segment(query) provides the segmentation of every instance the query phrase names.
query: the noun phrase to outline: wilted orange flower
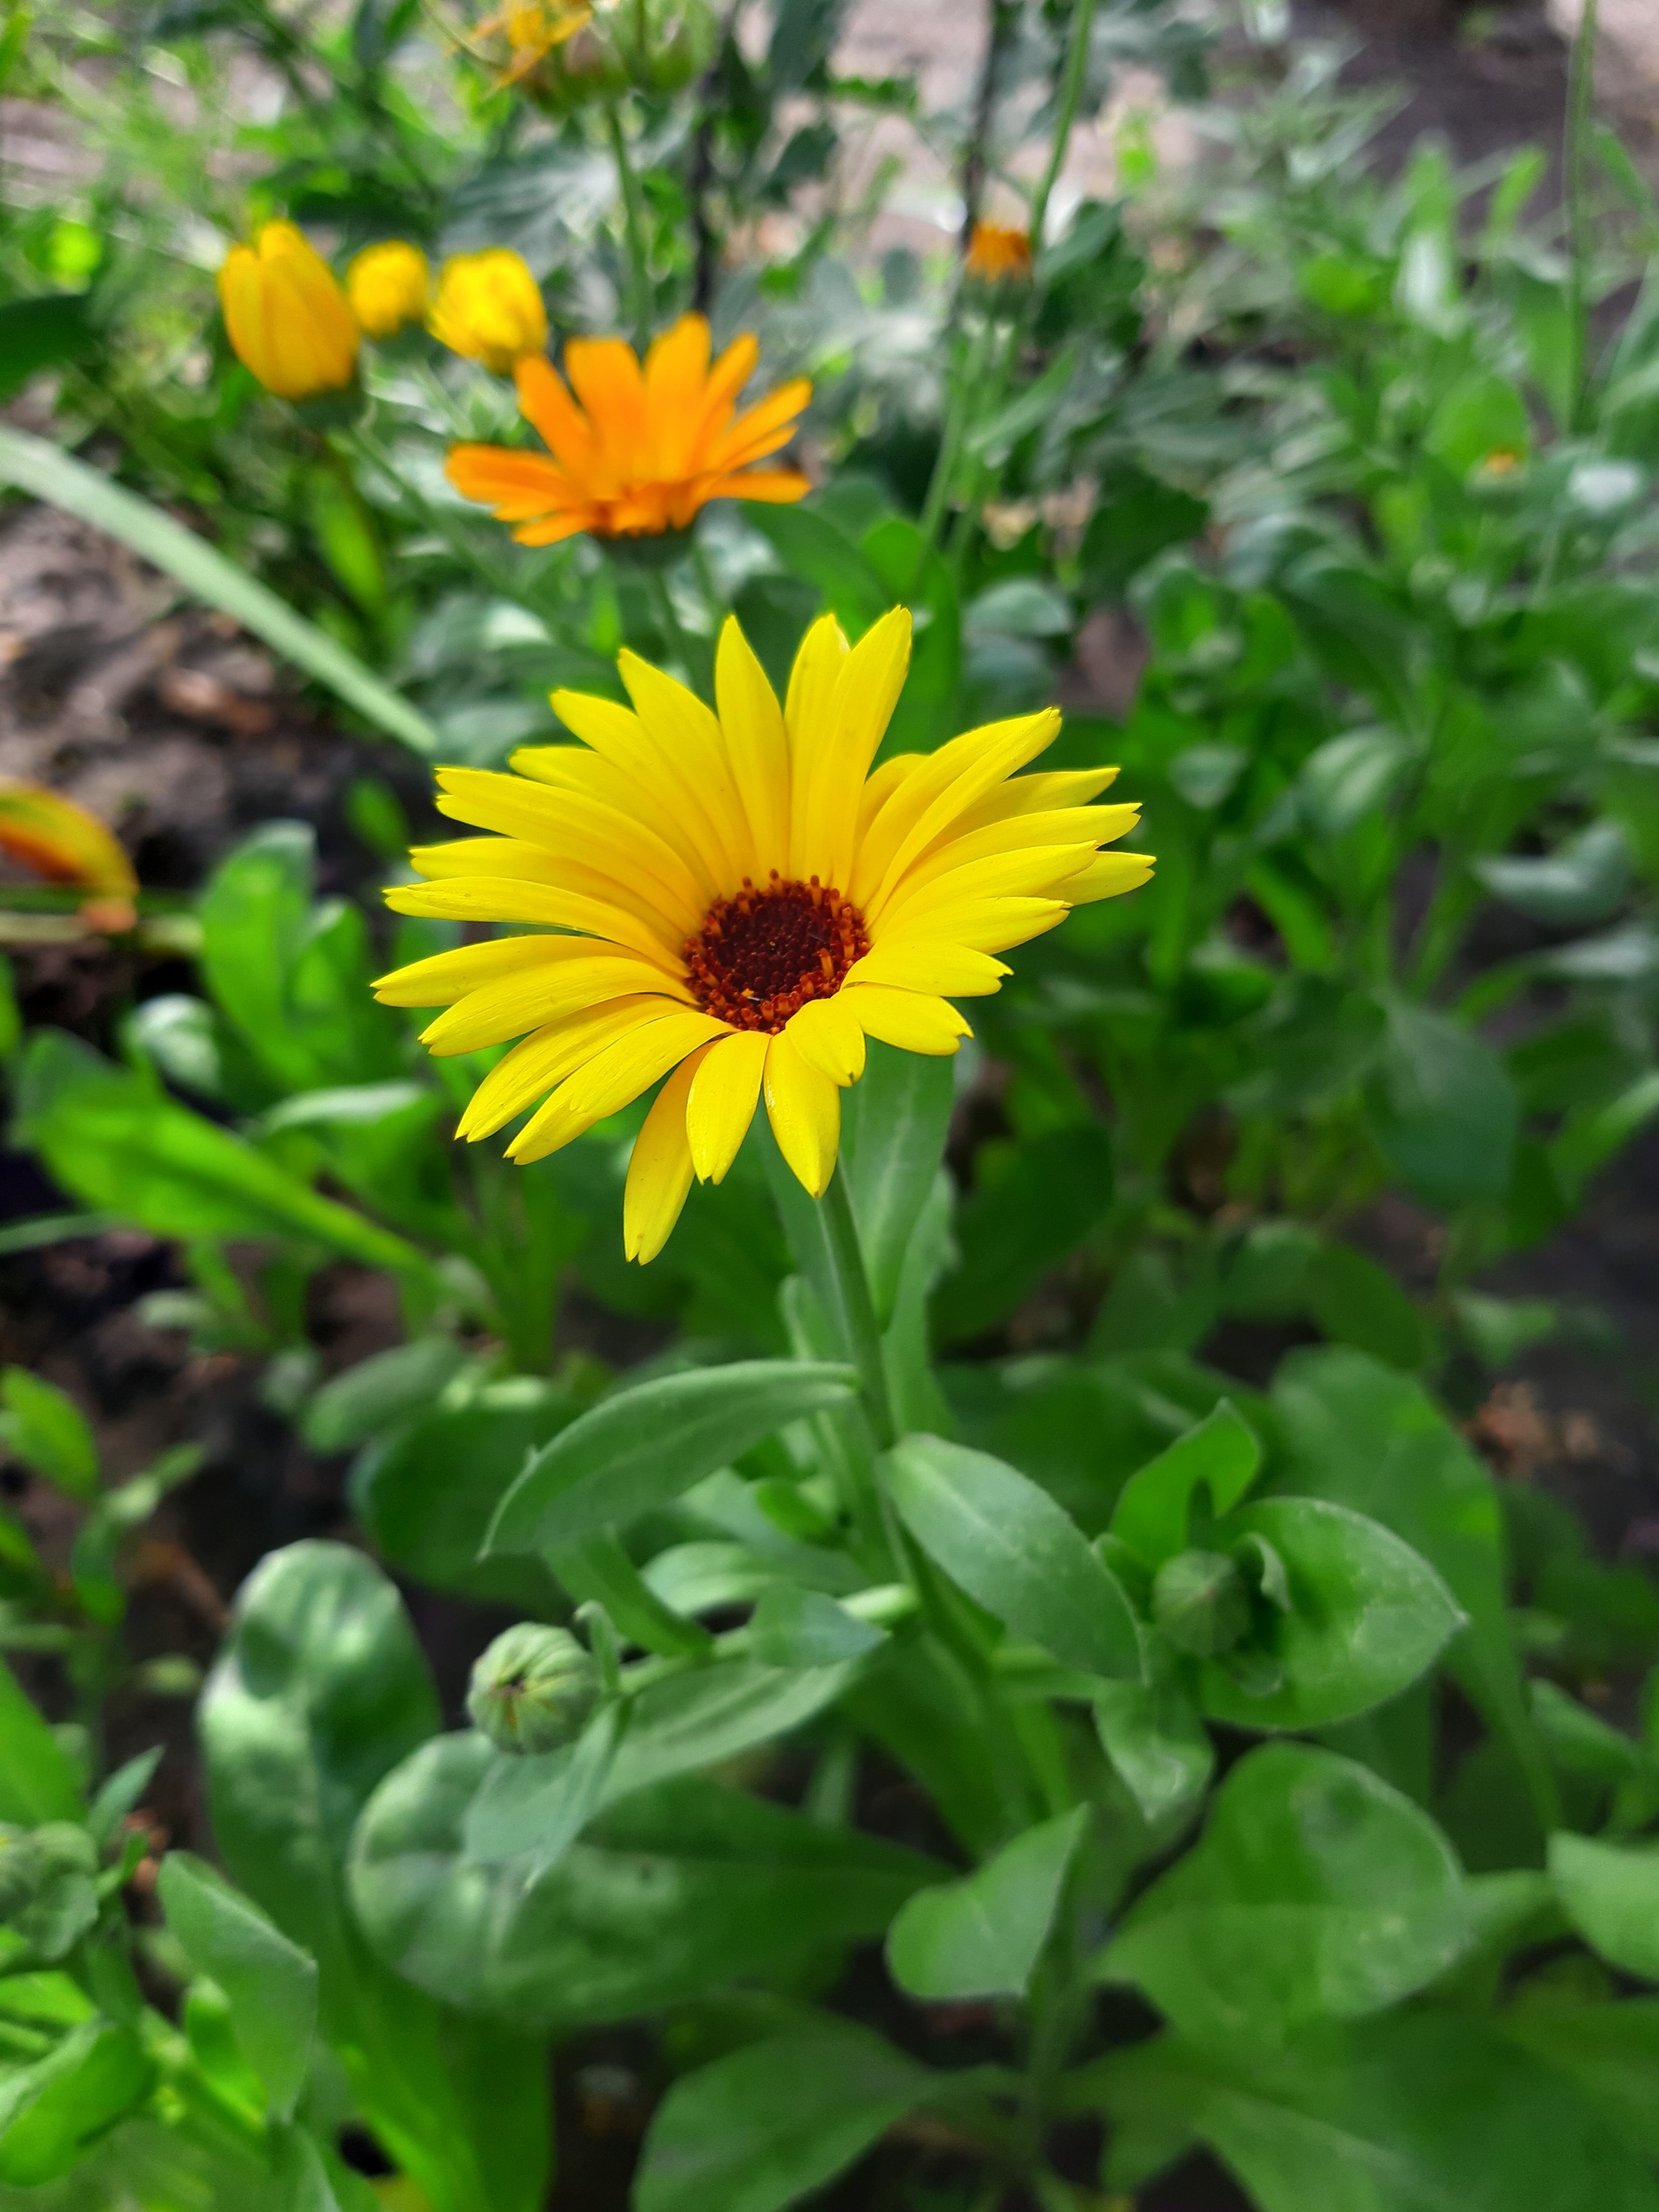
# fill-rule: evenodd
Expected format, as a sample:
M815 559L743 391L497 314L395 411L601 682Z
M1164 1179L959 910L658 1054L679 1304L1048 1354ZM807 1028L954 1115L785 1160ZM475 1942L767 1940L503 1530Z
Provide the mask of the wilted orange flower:
M710 365L710 331L705 318L691 313L653 343L642 368L632 347L621 339L574 339L563 349L568 386L544 357L523 358L514 369L522 411L551 449L552 457L486 445L464 444L452 450L447 466L449 479L465 496L489 505L521 544L547 545L586 531L606 538L651 535L686 527L706 502L722 496L784 504L805 495L809 480L797 471L750 466L787 444L812 388L806 379L793 379L739 415L735 402L758 360L758 341L744 334Z
M476 26L477 37L504 33L510 51L508 64L496 79L500 85L514 84L532 72L547 54L580 31L591 19L593 9L584 0L519 0Z
M50 884L82 887L92 895L81 905L82 918L94 930L123 931L134 927L137 880L125 850L104 823L70 799L45 787L24 782L0 783L0 849Z
M1029 234L1018 228L981 221L974 226L964 264L967 275L992 283L1008 279L1028 279L1031 274L1032 257Z

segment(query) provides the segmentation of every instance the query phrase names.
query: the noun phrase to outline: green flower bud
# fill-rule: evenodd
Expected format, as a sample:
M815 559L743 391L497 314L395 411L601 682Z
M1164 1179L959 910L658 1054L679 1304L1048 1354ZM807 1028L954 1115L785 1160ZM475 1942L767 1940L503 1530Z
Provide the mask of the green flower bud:
M1178 1650L1196 1657L1213 1657L1233 1648L1249 1626L1250 1609L1249 1590L1233 1559L1218 1553L1194 1550L1177 1554L1163 1564L1153 1582L1152 1603L1154 1620L1168 1642Z
M498 1636L473 1665L466 1707L475 1727L501 1750L531 1755L551 1750L570 1740L579 1730L598 1698L600 1677L596 1660L568 1632L559 1628L524 1622Z

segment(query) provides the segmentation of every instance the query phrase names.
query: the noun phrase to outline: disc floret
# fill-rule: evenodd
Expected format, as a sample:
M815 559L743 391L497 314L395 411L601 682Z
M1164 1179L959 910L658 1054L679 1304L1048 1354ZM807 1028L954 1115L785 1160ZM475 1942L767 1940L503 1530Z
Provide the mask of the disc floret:
M763 889L746 875L737 895L714 901L698 934L688 939L684 949L692 990L701 1006L736 1029L778 1034L807 1001L833 996L854 963L871 950L869 938L860 909L834 887L823 887L816 873L809 880L783 879L775 868Z

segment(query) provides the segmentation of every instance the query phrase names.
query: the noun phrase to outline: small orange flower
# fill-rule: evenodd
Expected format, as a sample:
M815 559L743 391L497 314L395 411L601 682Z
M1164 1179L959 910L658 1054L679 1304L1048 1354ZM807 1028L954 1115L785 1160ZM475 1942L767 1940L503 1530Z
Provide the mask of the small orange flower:
M974 227L964 264L966 275L993 283L1008 280L1029 281L1032 268L1032 254L1028 233L1018 228L981 221Z
M750 467L787 443L812 389L807 379L793 379L739 415L736 399L759 359L757 340L740 336L711 366L709 327L703 316L690 314L652 343L642 368L632 347L620 339L574 339L564 347L567 386L545 358L532 356L514 368L521 410L550 448L552 457L485 445L458 445L446 465L449 479L465 496L489 505L523 544L550 544L584 532L606 538L656 535L687 527L705 503L723 496L785 504L804 496L809 480L795 470Z

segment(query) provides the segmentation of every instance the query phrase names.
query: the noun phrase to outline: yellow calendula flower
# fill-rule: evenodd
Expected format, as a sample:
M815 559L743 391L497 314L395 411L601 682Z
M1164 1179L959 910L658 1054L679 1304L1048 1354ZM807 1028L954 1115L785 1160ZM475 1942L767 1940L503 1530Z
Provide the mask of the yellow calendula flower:
M495 374L507 374L522 358L544 355L548 341L547 316L541 290L523 258L509 248L492 248L449 258L442 265L427 322L431 333L454 352L480 362Z
M423 321L427 311L429 276L427 257L419 247L403 240L387 240L361 250L347 267L346 287L349 301L361 331L378 340L391 337L408 324Z
M234 246L218 274L218 289L232 349L268 390L294 402L350 386L356 374L360 335L344 292L329 267L292 222L275 222L264 225L253 246Z
M735 403L759 358L755 337L740 336L711 364L709 325L701 315L689 314L652 343L642 367L633 348L620 339L572 339L563 349L568 386L544 358L520 361L514 374L521 410L550 448L552 457L485 445L458 445L446 464L450 481L467 497L489 504L521 544L546 545L583 532L610 538L656 534L687 526L704 504L721 496L786 504L805 495L810 481L798 471L751 467L787 443L812 391L808 380L794 379L740 414Z
M784 1158L815 1198L828 1188L839 1148L840 1091L863 1073L867 1036L920 1054L950 1055L969 1029L951 1000L995 992L1009 970L995 955L1060 923L1072 906L1134 889L1152 870L1146 856L1101 851L1135 823L1136 806L1092 805L1115 769L1019 775L1058 734L1056 709L974 729L930 755L901 755L871 770L908 670L912 619L896 608L851 649L832 616L819 619L803 640L782 708L734 618L721 631L715 668L716 710L630 653L617 664L634 708L565 691L552 704L580 743L520 750L510 774L442 769L441 811L485 834L413 853L425 883L386 893L402 914L540 927L420 960L376 986L386 1004L447 1007L422 1034L433 1054L456 1054L520 1040L483 1079L462 1116L459 1134L482 1139L543 1100L507 1149L522 1164L556 1151L666 1077L635 1145L624 1199L625 1250L643 1263L662 1249L695 1176L719 1182L732 1164L762 1096Z
M1019 228L981 221L973 228L964 263L965 274L988 283L1029 279L1032 268L1032 252L1028 234Z

